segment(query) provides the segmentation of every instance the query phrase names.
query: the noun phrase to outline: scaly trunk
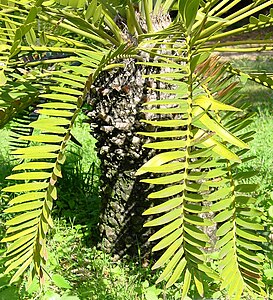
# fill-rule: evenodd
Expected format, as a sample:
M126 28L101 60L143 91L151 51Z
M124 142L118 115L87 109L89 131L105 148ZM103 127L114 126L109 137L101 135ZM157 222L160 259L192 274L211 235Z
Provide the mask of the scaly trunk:
M135 59L124 59L126 68L103 73L95 83L90 92L88 103L92 106L91 112L86 113L89 117L93 134L97 141L98 156L101 161L101 202L102 207L99 227L100 239L99 245L103 250L121 256L125 254L147 256L151 255L147 240L151 233L151 229L143 228L143 224L147 221L147 217L143 218L142 213L150 206L150 202L147 200L149 185L140 183L140 178L136 178L134 174L154 153L149 149L141 148L148 139L138 137L136 132L150 130L139 121L145 118L144 114L140 112L142 104L147 101L159 99L160 95L156 92L150 92L149 87L159 87L158 83L142 78L142 75L160 72L160 68L149 68L137 65ZM151 17L156 31L167 27L171 23L170 15L155 16ZM116 23L120 26L124 26L123 31L129 42L135 42L124 24L117 19ZM141 52L140 56L146 61L150 59L148 54ZM145 31L145 24L139 15L141 25Z
M140 184L140 179L135 177L135 172L151 155L151 151L142 147L145 140L137 136L137 131L144 131L143 124L139 121L145 117L141 112L141 104L151 97L148 92L149 82L141 77L144 73L155 72L136 65L134 59L126 59L126 68L104 73L95 84L90 93L89 103L92 107L92 111L88 112L94 137L97 139L98 155L101 161L101 191L102 207L99 230L101 239L100 246L104 250L121 256L125 254L135 255L140 250L143 255L148 254L147 240L150 233L147 229L143 228L144 220L142 216L143 211L149 207L149 201L147 201L148 185Z

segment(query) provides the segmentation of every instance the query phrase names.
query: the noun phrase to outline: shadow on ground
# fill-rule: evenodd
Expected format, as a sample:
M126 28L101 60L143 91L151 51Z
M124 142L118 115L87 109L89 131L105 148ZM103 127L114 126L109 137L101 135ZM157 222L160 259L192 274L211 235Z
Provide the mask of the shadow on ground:
M79 224L85 228L87 237L92 232L91 236L96 235L96 231L100 210L99 185L99 179L100 173L98 160L88 162L88 167L82 159L82 150L76 146L66 151L67 159L62 169L62 177L58 182L57 189L58 187L58 198L54 207L53 216L59 218L64 218L75 224ZM89 239L87 244L91 245Z

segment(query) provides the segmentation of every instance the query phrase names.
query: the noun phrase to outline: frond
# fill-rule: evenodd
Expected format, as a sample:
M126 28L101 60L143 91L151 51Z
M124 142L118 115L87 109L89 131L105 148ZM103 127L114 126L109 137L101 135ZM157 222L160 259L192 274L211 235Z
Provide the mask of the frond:
M204 249L209 247L209 239L200 228L213 225L212 221L201 218L200 214L208 212L208 208L203 206L202 202L208 201L211 188L215 186L214 181L214 176L208 166L217 165L213 149L214 144L209 129L204 130L195 126L197 121L203 122L205 127L207 122L214 122L205 110L196 103L197 98L192 91L198 87L190 66L183 66L176 65L175 72L181 75L183 82L172 79L173 74L161 73L157 79L161 81L164 77L164 82L168 82L169 90L157 89L164 99L145 103L152 108L143 110L151 117L145 122L155 126L155 132L140 133L160 141L148 143L143 146L162 151L140 168L136 174L152 173L154 178L146 179L142 181L162 187L159 191L150 194L149 199L155 199L158 203L143 214L148 215L162 214L144 225L146 226L159 226L159 230L149 239L152 241L161 239L154 247L153 251L165 249L164 253L152 268L166 266L158 281L167 280L167 287L171 286L182 276L184 282L183 289L183 295L187 294L191 280L198 281L200 295L203 296L203 286L200 274L205 273L213 278L218 278L210 268L206 260ZM213 143L209 149L203 149L203 144L209 141ZM159 115L167 116L168 120L156 121ZM218 181L219 186L225 185L225 180ZM225 146L219 142L217 143L222 150ZM171 67L166 62L164 68ZM238 156L234 155L235 161ZM175 94L171 98L170 94Z
M32 122L37 120L38 118L38 114L34 112L34 107L30 105L28 108L23 111L18 115L12 119L12 122L9 137L10 137L9 141L9 145L11 150L15 150L19 148L24 148L28 146L29 145L29 141L25 140L20 140L20 138L24 136L24 137L31 136L33 132L33 129L29 126Z
M245 33L272 26L273 18L272 19L273 11L271 7L269 15L260 14L258 19L252 16L255 13L260 13L263 9L268 8L272 5L272 1L262 1L260 4L255 2L246 7L242 8L242 10L229 15L229 10L232 6L227 5L224 1L213 7L209 4L202 10L203 18L195 23L193 27L198 33L198 37L195 35L196 42L202 51L209 51L211 50L221 52L231 52L235 51L234 46L236 46L236 52L270 51L273 45L271 40L249 40L226 42L227 38L235 36L239 34ZM234 30L231 26L236 23L250 16L248 24ZM229 16L222 19L217 17L219 16L214 8L221 7L221 4L224 5L224 9L221 8L221 13L225 13ZM212 47L210 42L216 42L216 44ZM247 48L244 46L248 44ZM207 22L211 19L211 22ZM236 4L234 0L234 5Z
M31 45L35 38L35 33L32 27L38 13L38 9L41 5L41 1L37 1L29 7L29 11L14 5L0 4L0 20L3 25L0 30L1 36L0 44L1 50L0 82L0 86L4 85L7 81L5 72L11 73L15 70L9 66L9 62L11 58L20 52L20 48L24 37ZM14 3L11 0L10 3Z
M242 26L241 28L229 30L228 33L220 33L216 35L212 38L212 40L219 39L226 37L227 35L231 36L235 36L238 34L250 32L260 29L269 27L273 25L273 10L271 7L270 12L268 15L261 14L260 13L258 18L257 18L251 15L255 12L258 12L267 7L269 7L272 5L271 1L263 1L266 3L264 3L260 6L255 6L255 4L251 5L253 6L253 11L248 11L246 15L250 16L249 20L249 24ZM250 44L260 44L258 42L254 40L250 42L252 43ZM234 21L232 23L230 22L227 23L229 27ZM244 17L241 16L237 19L240 20ZM263 41L259 41L263 44L265 42ZM247 10L247 8L244 9Z
M221 289L226 289L230 297L240 298L244 291L251 290L261 295L265 295L261 278L261 260L257 254L247 250L261 249L255 242L265 242L263 237L253 238L254 243L249 242L254 234L252 230L262 230L263 226L256 224L250 214L259 215L255 210L247 208L245 203L253 201L252 194L258 186L245 184L240 181L251 174L236 174L236 166L244 160L243 156L249 148L248 143L252 138L252 132L241 134L240 130L251 124L251 115L244 112L245 107L239 107L238 84L234 81L236 72L230 72L229 66L219 62L219 58L210 55L217 49L208 44L218 35L219 30L226 27L221 20L211 18L209 5L199 8L199 1L180 1L180 32L184 38L180 42L167 36L165 31L162 40L160 35L153 34L150 41L142 40L141 49L151 53L157 62L140 63L152 67L159 67L164 70L169 70L145 77L158 82L157 86L150 89L159 95L158 100L145 103L146 123L154 127L153 131L139 133L151 138L151 142L143 146L154 150L158 153L138 170L137 175L150 173L150 177L141 181L155 185L157 190L147 197L156 202L155 206L146 211L144 215L154 215L154 219L144 225L160 228L149 240L158 241L152 251L165 251L152 268L165 267L157 282L167 280L167 288L180 279L183 281L182 300L187 295L191 280L202 298L204 293L203 280L208 277L222 281ZM219 278L211 268L205 252L208 247L216 247L220 254L220 267ZM222 224L217 231L218 240L215 246L211 240L205 229L215 223ZM205 217L215 213L213 220ZM199 12L204 14L203 19L198 17ZM161 83L168 86L163 88Z
M241 81L245 83L248 80L250 80L271 89L273 88L273 82L272 75L267 74L263 73L248 73L241 70L237 68L235 68L230 64L227 70L231 73L240 76L241 80Z
M8 226L7 235L1 242L9 242L7 252L6 273L19 268L13 276L11 282L16 281L18 277L30 267L32 271L32 276L37 273L43 283L44 279L44 265L47 259L46 244L46 235L49 229L53 224L50 214L53 205L53 201L57 198L57 193L55 185L58 177L61 177L61 166L65 160L64 149L70 137L70 131L76 115L81 104L81 96L72 96L67 94L67 90L63 88L62 94L64 101L60 100L55 102L39 104L37 113L46 117L32 122L27 127L34 129L34 134L25 136L24 132L20 132L21 136L19 141L29 141L38 143L38 145L31 145L26 148L18 148L11 153L23 162L13 169L13 174L6 178L10 180L14 180L19 183L2 189L4 192L15 193L18 195L10 201L10 208L6 209L5 213L21 213L8 221L6 225ZM70 86L69 88L76 93L75 88ZM40 97L47 97L44 93Z
M39 90L40 85L36 83L37 78L42 78L46 84L46 80L41 72L36 72L36 78L29 74L20 74L19 72L15 72L8 75L6 84L0 88L0 128L2 128L11 120L15 118L20 116L27 108L31 106L36 102L38 98Z
M221 224L216 233L219 239L215 246L219 253L219 262L220 274L223 280L221 289L227 288L229 296L240 300L243 290L251 290L265 297L264 286L262 282L262 259L257 255L257 251L262 249L257 243L267 242L265 238L261 236L257 236L257 232L264 230L264 226L256 222L257 216L261 216L263 213L255 208L256 199L252 197L253 193L257 190L258 184L246 184L245 180L254 176L256 172L242 172L237 170L238 162L234 163L227 161L225 170L227 171L223 176L229 189L229 191L218 201L212 204L211 209L216 214L214 221ZM249 113L243 112L243 106L241 103L241 112L231 111L223 115L218 115L219 120L223 125L228 130L239 137L243 142L248 143L253 139L254 131L246 131L246 129L252 122L253 113ZM226 82L227 87L223 86L221 91L217 91L216 97L229 104L238 104L239 97L229 97L233 95L232 90L236 89L233 84L232 88L228 89L230 83ZM217 75L217 83L213 82L208 84L210 91L217 90L218 82L223 82L222 76ZM237 156L242 157L242 161L251 159L251 157L245 157L248 149L236 151ZM228 73L222 73L229 78ZM245 133L240 133L243 128ZM228 70L229 66L224 68Z
M64 150L70 138L70 131L81 106L95 79L105 68L109 69L116 66L113 62L121 57L132 55L130 48L123 45L114 51L110 51L104 55L103 53L85 50L77 59L78 66L65 65L59 70L47 71L47 84L40 90L37 98L41 100L36 106L35 114L41 116L36 120L18 119L22 128L12 129L18 140L14 145L16 149L11 153L22 162L13 169L13 174L7 177L8 180L15 180L16 184L4 188L2 192L15 193L15 197L9 202L10 206L5 212L17 215L5 223L8 227L7 236L1 241L9 243L7 251L6 273L17 269L10 282L15 282L20 275L29 268L33 277L36 273L42 282L44 281L45 265L47 259L46 244L46 234L53 225L51 214L53 203L57 196L56 183L58 178L62 177L61 166L65 160Z
M76 8L73 10L65 10L61 8L56 5L47 6L43 6L44 15L40 15L40 19L49 23L50 23L56 27L62 28L64 31L73 32L82 36L100 45L104 45L104 47L108 47L112 45L119 46L123 41L121 34L121 31L115 23L112 18L109 17L106 10L104 10L102 4L98 5L94 3L89 9L87 15L87 10L84 15L81 9L80 13ZM110 30L113 35L106 32L110 29ZM105 20L104 22L100 22L101 18ZM59 21L61 18L61 22Z

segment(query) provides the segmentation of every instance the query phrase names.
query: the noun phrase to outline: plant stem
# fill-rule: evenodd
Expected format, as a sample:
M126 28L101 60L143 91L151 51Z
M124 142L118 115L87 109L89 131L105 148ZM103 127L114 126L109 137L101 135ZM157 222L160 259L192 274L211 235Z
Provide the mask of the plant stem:
M131 20L135 27L138 34L143 34L142 28L140 26L136 18L136 13L131 1L129 0L126 2L128 3L128 7L130 12Z
M78 34L84 37L89 38L93 40L101 43L105 45L110 45L109 42L93 34L90 34L90 33L79 29L67 24L61 23L60 23L57 21L45 16L39 15L39 18L52 24L55 25L59 26L70 31Z
M263 4L253 8L254 9L249 9L249 8L254 5L252 4L247 7L246 7L241 10L240 11L241 14L239 16L235 17L238 13L236 13L232 15L228 18L226 18L230 20L229 21L223 24L223 22L218 22L208 28L202 33L201 37L205 37L211 33L220 29L220 28L223 29L233 24L238 22L243 19L254 14L255 13L260 11L265 8L269 6L273 3L273 0L270 0ZM231 16L233 16L232 20L231 17Z
M228 0L222 0L221 2L212 9L210 10L209 15L213 16L211 15L213 15L218 11L226 4L230 1ZM222 8L221 13L224 13L225 9L223 9ZM239 1L241 0L236 0Z
M144 5L144 9L146 20L146 21L148 32L153 32L153 27L150 14L149 5L148 0L143 0Z
M246 26L248 27L243 26L243 27L232 30L225 32L217 34L211 35L211 37L209 37L203 38L196 42L197 44L201 44L207 41L211 41L218 40L229 36L233 36L242 33L250 32L256 30L260 28L264 28L272 26L273 21L259 25L260 24L250 24Z
M226 47L220 48L216 48L217 52L228 52L243 53L258 52L267 51L271 51L273 50L273 46L260 46L262 47L257 47L239 48L230 48ZM207 47L209 48L203 48L199 50L197 50L197 53L211 51L211 47Z

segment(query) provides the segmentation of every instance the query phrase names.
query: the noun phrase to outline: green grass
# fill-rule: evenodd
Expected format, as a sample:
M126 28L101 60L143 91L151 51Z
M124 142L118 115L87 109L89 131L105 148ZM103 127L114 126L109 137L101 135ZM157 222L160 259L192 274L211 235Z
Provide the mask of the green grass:
M270 89L252 81L248 81L242 90L242 92L244 95L243 101L251 104L250 109L256 112L261 116L272 115L273 107L273 91ZM255 61L251 61L247 59L234 60L232 65L239 68L247 73L262 73L273 74L273 59L268 57L258 56Z
M95 139L90 135L88 124L82 122L84 115L80 115L78 121L72 131L73 135L82 146L79 146L72 142L71 141L66 151L67 158L62 173L62 179L58 181L59 196L54 211L54 216L59 218L62 217L72 220L76 224L87 225L89 232L97 225L100 208L99 189L100 163L97 157L95 149Z
M99 163L94 150L95 140L91 138L88 132L88 125L82 126L79 121L73 132L84 148L81 148L71 143L67 150L67 160L63 172L63 179L58 183L59 197L54 209L54 228L48 237L49 261L47 269L49 276L47 283L43 291L39 290L38 282L34 282L27 291L24 280L11 286L7 283L11 276L3 274L4 268L0 257L0 300L37 299L47 300L51 299L116 300L154 300L179 299L180 282L166 292L163 285L154 286L157 274L150 271L150 265L144 269L141 261L135 262L129 259L122 261L116 261L113 257L98 250L91 245L96 233L96 225L98 220L100 199L98 194L99 184ZM273 137L273 92L250 82L242 89L246 96L244 100L251 104L250 110L258 112L250 128L257 132L255 138L250 144L251 148L248 154L255 155L256 159L243 164L240 168L246 170L254 170L257 174L252 180L260 184L260 188L256 195L259 207L263 207L266 217L260 221L266 223L266 231L262 234L269 235L272 227L273 209L273 149L272 145ZM0 130L0 189L6 185L5 177L9 174L14 163L11 158L7 144L8 130ZM272 245L265 245L265 275L264 280L271 292L273 284ZM239 65L247 70L253 69L260 70L273 70L273 60L260 59L254 62L245 61L235 62L235 65ZM210 285L206 288L209 292L208 297L214 299L225 299L224 295L217 291L218 285ZM4 233L4 222L6 217L0 213L0 238ZM5 208L8 200L3 196L0 200L1 210ZM0 255L4 248L0 243Z

